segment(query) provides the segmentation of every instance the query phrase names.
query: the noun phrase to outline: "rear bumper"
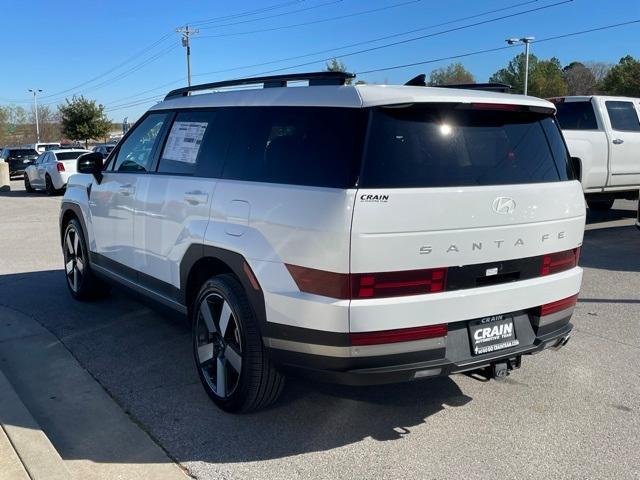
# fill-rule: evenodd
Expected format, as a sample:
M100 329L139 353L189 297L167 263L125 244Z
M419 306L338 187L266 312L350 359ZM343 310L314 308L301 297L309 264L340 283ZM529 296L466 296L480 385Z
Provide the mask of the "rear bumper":
M569 321L573 312L572 308L545 317L537 317L531 312L523 311L514 314L514 324L518 346L491 353L473 356L468 329L468 320L450 324L447 337L386 345L378 351L358 351L358 347L344 346L315 346L299 342L284 342L269 338L265 338L265 344L269 347L271 356L281 368L321 381L350 385L370 385L402 382L448 375L482 368L497 362L514 361L520 356L534 354L551 347L560 347L566 343L573 327ZM423 342L423 349L417 348L419 342Z

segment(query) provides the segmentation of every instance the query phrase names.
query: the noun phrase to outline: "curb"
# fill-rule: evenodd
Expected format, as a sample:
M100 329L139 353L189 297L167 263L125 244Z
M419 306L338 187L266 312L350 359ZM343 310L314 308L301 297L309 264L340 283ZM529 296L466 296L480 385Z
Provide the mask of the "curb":
M33 480L66 480L71 478L70 474L66 468L60 456L29 411L22 402L10 383L2 372L0 372L0 425L2 429L1 435L5 434L18 459L26 472L25 478L29 478ZM19 468L12 461L14 468L13 472L19 472ZM3 472L0 472L0 479L3 478ZM0 462L9 461L3 458ZM17 476L12 478L21 478Z

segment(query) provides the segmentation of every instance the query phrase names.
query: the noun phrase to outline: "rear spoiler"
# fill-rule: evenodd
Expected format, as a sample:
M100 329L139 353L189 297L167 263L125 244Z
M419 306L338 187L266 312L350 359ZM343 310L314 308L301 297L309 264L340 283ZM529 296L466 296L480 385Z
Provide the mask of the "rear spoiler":
M459 89L478 90L489 91L503 93L511 93L511 86L506 84L491 82L489 83L473 83L457 84L433 85L433 87L442 88L450 88ZM420 74L405 83L406 86L427 86L425 74Z

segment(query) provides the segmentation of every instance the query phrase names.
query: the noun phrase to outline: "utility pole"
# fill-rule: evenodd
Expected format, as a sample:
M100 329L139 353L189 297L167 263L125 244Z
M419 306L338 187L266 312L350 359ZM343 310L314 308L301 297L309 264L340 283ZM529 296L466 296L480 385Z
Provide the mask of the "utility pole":
M186 48L187 72L188 86L191 86L191 63L190 58L191 54L190 43L190 37L200 32L198 29L190 29L187 24L184 28L180 28L176 29L176 32L182 35L182 46Z
M529 65L529 56L530 44L534 41L535 37L525 37L521 38L510 38L505 41L510 45L525 44L525 54L524 91L524 95L528 95L528 87Z
M36 142L39 143L40 141L39 121L38 116L37 98L37 94L42 92L42 90L40 89L29 89L29 92L33 92L34 102L35 121L36 125Z

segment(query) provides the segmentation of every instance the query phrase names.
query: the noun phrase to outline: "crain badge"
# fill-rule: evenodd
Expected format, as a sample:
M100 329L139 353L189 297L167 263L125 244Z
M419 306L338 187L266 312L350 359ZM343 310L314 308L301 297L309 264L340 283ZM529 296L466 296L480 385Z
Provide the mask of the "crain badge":
M360 201L363 202L373 202L384 203L388 202L389 198L389 195L385 194L362 194L360 197Z
M492 207L495 213L502 214L510 214L514 212L516 205L515 201L509 197L497 197L493 202Z

